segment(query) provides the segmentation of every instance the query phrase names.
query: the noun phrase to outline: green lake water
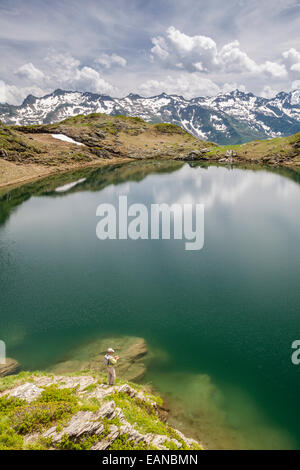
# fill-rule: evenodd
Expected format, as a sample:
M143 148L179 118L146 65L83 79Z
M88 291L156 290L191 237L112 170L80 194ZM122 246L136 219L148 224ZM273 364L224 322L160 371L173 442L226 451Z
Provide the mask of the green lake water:
M300 367L291 363L291 343L300 337L300 177L292 171L269 171L265 169L244 169L169 163L135 163L82 171L75 174L63 175L0 193L0 339L6 341L8 356L16 358L25 369L42 369L59 360L73 347L97 336L132 335L145 338L156 355L150 363L145 381L152 383L165 397L171 408L170 421L211 448L300 448ZM96 236L96 207L103 202L117 204L119 195L128 195L128 203L197 203L205 205L205 245L201 251L185 251L183 240L98 240ZM77 181L81 182L71 187L64 185ZM63 186L64 191L54 190Z

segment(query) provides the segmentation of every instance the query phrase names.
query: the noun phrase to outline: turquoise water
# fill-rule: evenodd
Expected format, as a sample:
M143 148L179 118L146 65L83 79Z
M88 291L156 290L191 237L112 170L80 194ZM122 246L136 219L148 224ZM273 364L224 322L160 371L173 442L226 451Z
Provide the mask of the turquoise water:
M300 337L300 247L300 188L297 175L291 171L284 174L275 171L193 166L177 164L134 164L87 171L18 188L0 196L0 338L6 341L9 356L18 359L23 367L31 369L43 368L60 359L70 348L97 335L129 334L144 337L154 350L160 351L159 358L150 363L147 377L167 398L172 406L171 419L204 441L208 447L245 448L300 448L299 405L300 368L291 364L291 343ZM96 207L103 202L117 203L120 194L127 194L129 203L201 203L205 205L205 243L202 251L185 251L182 240L121 240L99 241L96 237ZM84 180L64 192L56 192L54 188L79 179Z

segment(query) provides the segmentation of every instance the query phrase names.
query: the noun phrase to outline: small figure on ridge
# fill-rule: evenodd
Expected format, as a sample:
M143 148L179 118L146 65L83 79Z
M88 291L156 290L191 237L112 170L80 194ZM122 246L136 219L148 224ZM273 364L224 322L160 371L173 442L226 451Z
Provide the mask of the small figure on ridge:
M115 351L111 348L107 349L107 353L104 357L104 363L106 367L108 374L108 384L110 385L114 385L115 383L116 374L114 366L115 366L119 358L119 356L112 356Z

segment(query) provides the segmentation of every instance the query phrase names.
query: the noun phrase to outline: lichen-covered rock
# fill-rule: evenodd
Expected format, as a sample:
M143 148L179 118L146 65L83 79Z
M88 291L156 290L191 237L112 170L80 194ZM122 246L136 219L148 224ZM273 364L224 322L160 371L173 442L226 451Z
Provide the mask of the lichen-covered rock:
M156 449L160 450L169 449L175 450L201 448L196 441L187 438L179 431L169 426L160 416L161 400L152 394L150 390L126 383L110 386L104 383L105 375L94 373L92 375L86 374L69 376L55 375L43 375L37 374L16 376L13 381L8 383L10 388L1 392L0 420L7 406L10 411L8 417L5 422L9 430L14 433L15 448L22 449L28 448L113 450L118 449Z
M70 439L79 440L82 436L89 435L100 436L104 430L103 418L111 419L115 414L115 403L112 401L105 404L95 413L88 411L80 411L72 417L70 421L67 425L61 432L57 432L57 427L55 426L46 431L43 435L44 438L51 438L53 445L58 444L64 435L67 435Z
M8 395L11 397L18 398L26 401L30 403L31 402L35 400L39 397L43 390L43 389L37 386L33 383L26 383L21 385L10 391L9 391Z
M119 437L120 433L118 426L112 425L111 424L109 434L103 439L98 442L93 446L92 446L91 450L104 450L108 449L113 442Z

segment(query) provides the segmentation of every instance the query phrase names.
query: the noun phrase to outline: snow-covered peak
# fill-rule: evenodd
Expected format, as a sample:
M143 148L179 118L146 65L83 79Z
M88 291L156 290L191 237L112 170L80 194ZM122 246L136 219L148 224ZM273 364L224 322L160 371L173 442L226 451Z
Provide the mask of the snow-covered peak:
M0 105L0 120L8 124L32 124L56 122L78 114L103 113L113 115L124 114L130 116L137 116L149 122L168 122L180 125L197 137L215 141L219 143L238 143L257 138L263 138L284 135L289 135L300 131L300 90L295 90L290 93L281 92L271 99L260 97L238 90L218 94L210 97L206 96L188 99L175 94L169 95L165 92L151 97L145 97L132 93L123 98L113 98L109 96L87 92L69 91L58 89L51 93L40 98L29 95L20 106Z

